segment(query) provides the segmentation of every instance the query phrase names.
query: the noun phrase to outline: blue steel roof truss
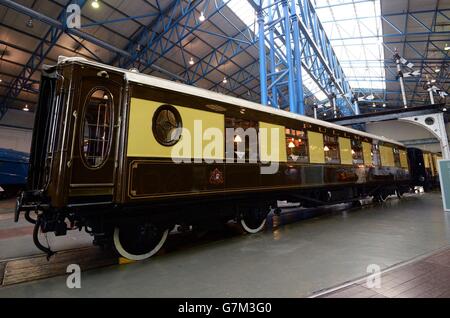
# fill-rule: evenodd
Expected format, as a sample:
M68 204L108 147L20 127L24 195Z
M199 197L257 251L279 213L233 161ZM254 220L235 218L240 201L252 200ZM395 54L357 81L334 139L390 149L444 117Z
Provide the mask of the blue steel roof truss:
M105 21L91 21L85 27L122 22L127 20L154 17L150 25L142 25L125 48L112 48L117 55L107 63L126 68L136 67L142 72L161 71L171 78L197 86L203 79L210 83L208 89L268 104L274 107L287 108L295 112L306 113L305 103L324 102L315 98L319 90L329 97L334 93L337 98L336 103L341 115L351 115L358 111L351 101L353 93L349 82L352 77L346 76L316 11L310 0L247 0L257 13L259 18L256 22L260 31L255 33L256 28L254 24L243 28L236 27L223 11L232 0L174 0L163 8L160 1L153 1L159 12ZM422 20L422 14L430 11L419 11L402 13L422 28L421 32L407 33L406 26L400 27L391 20L400 14L383 15L382 19L393 28L393 33L383 34L385 41L384 46L388 51L394 45L402 45L418 56L422 74L440 64L442 68L447 66L449 52L442 49L442 40L429 39L425 53L408 35L448 35L450 31L436 31L436 18L450 20L450 10L434 10L434 21L431 26ZM69 32L63 28L50 27L22 70L1 100L0 107L0 117L5 113L8 101L17 97L22 90L35 90L36 81L31 78L64 32L88 52L95 60L102 60L80 40L80 33ZM218 15L224 18L237 30L234 34L219 33L203 28L198 18L200 10L208 20ZM188 43L202 36L223 38L222 44L213 48L204 56L197 56L188 50ZM167 53L175 49L181 50L182 61L178 61L183 70L177 73L164 72L163 60ZM405 82L416 82L415 88L407 88L412 101L428 94L420 86L421 79L409 78ZM259 57L252 56L249 64L241 65L234 60L242 54L251 55L248 50L252 48L259 48ZM394 62L386 58L386 75L389 81L395 81ZM398 94L397 91L388 90L380 91L373 90L381 102L391 94ZM436 82L443 86L449 84L448 72L440 72ZM444 58L437 61L428 60L429 50L438 50ZM105 48L110 47L103 41L86 36L81 38ZM228 81L211 81L211 74L221 72ZM222 66L230 62L238 69L228 73ZM352 90L359 94L367 94L365 87ZM315 84L311 87L305 83L305 75ZM65 16L65 7L57 18L62 21ZM196 60L195 65L189 65L188 61L193 55ZM366 1L353 0L354 4ZM86 0L79 0L83 6ZM402 40L396 40L400 35Z

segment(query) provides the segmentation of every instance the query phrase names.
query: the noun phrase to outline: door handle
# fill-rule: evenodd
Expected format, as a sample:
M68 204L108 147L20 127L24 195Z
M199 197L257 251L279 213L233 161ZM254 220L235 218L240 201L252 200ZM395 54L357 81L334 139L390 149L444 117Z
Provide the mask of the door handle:
M121 130L122 118L123 117L119 116L118 121L116 126L115 126L117 130L116 135L116 143L115 156L115 160L114 162L115 168L118 168L119 162L119 154L120 140Z
M70 157L68 162L67 163L68 168L70 168L72 166L73 160L75 141L77 133L78 122L77 119L78 115L77 111L74 111L73 113L74 121L75 119L74 130L72 136L72 140Z

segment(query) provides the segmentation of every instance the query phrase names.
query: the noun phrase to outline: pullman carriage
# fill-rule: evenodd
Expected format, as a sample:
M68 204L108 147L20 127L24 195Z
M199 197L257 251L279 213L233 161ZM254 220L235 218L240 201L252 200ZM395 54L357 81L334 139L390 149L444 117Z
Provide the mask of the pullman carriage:
M94 244L112 244L122 256L137 260L148 258L158 251L175 225L209 226L213 222L225 223L234 218L248 233L256 233L264 227L267 214L272 210L277 210L277 200L286 200L308 206L357 201L369 195L382 202L390 194L402 195L411 185L407 149L401 144L392 140L193 87L76 58L61 58L57 66L45 68L35 123L28 186L17 200L16 221L22 211L35 226L34 241L39 248L51 255L50 249L39 242L38 232L53 232L57 235L65 235L68 229L84 229L94 236ZM275 167L269 174L261 172Z

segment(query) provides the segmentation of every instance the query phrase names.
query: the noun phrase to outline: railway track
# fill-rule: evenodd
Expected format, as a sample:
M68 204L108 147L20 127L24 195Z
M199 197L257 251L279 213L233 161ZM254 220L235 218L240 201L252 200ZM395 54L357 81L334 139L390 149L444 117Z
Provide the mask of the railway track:
M33 256L0 261L0 288L13 285L67 274L66 270L69 265L74 264L79 265L82 271L89 270L119 264L120 260L114 252L110 250L103 250L93 246L61 251L56 254L48 261L46 254L41 254Z

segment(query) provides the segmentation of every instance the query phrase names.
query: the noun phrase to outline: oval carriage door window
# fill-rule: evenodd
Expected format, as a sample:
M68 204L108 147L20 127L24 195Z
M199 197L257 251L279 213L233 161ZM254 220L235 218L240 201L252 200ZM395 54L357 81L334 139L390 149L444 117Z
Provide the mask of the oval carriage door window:
M155 138L161 145L166 146L172 146L176 144L181 138L182 126L182 122L181 117L177 109L170 105L163 105L157 109L153 117L152 126L153 133Z
M91 92L86 100L83 119L84 125L82 143L82 151L84 162L89 168L99 168L105 163L109 155L111 145L113 114L113 102L111 93L105 89L96 89Z

